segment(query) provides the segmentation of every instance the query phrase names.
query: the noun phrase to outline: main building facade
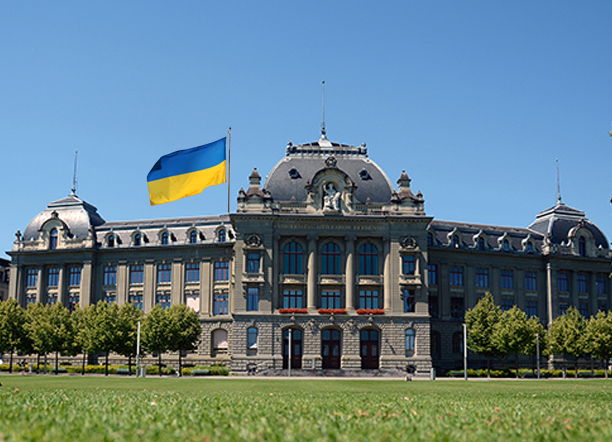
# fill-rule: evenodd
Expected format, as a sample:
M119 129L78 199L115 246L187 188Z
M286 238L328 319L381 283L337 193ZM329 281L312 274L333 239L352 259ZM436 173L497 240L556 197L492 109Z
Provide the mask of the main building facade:
M324 133L317 142L286 146L286 154L272 170L263 186L257 169L250 175L248 188L239 190L237 212L220 216L117 222L106 222L92 205L73 195L51 203L27 225L23 233L18 232L13 246L9 295L23 304L60 302L70 308L101 302L133 303L146 313L156 304L185 303L198 312L204 329L197 351L188 357L201 363L225 363L238 373L252 368L363 369L449 369L461 364L463 315L488 290L504 310L516 305L547 324L573 305L586 316L609 308L611 255L605 234L580 211L559 202L538 215L528 228L503 227L436 220L425 214L423 194L412 192L408 175L402 171L395 188L383 170L369 158L366 147L329 142Z

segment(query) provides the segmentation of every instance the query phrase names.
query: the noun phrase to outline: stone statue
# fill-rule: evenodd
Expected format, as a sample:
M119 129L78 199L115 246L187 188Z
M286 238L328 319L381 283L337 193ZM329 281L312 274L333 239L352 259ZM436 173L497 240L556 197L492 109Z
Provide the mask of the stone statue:
M341 197L341 192L337 191L333 183L330 182L326 184L325 189L324 202L323 209L326 210L336 211L340 211L340 206L339 202Z

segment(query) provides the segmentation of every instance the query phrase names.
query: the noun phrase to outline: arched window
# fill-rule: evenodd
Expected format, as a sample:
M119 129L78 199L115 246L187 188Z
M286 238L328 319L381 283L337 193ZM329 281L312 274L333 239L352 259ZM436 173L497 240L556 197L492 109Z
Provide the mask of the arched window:
M49 249L54 250L57 248L58 242L58 232L56 228L53 228L50 233Z
M198 239L198 233L196 230L192 230L189 237L189 241L192 245L193 244L197 243Z
M168 245L169 241L169 234L168 232L164 232L161 236L161 244L164 245Z
M508 240L506 239L504 239L502 245L503 250L506 251L510 251L510 244Z
M407 329L405 332L405 348L406 352L414 352L415 350L415 330L411 329Z
M283 274L303 274L303 252L302 248L299 244L295 242L291 242L284 247L284 261Z
M454 332L452 336L452 352L455 354L462 354L463 352L463 332Z
M460 246L460 241L458 236L457 235L453 235L452 240L452 246L456 248L459 248Z
M327 275L338 275L341 273L340 266L340 250L339 246L334 243L328 243L323 246L322 252L322 268L321 273Z
M432 246L434 245L434 241L433 234L430 232L428 232L427 235L427 244L428 246Z
M529 241L526 244L526 246L527 252L532 253L534 252L534 248L532 243L533 242Z
M115 247L115 237L114 235L110 235L108 238L108 244L107 242L109 248Z
M579 254L581 257L585 257L586 255L586 242L585 238L581 236L579 239L578 243L579 249Z
M247 329L247 350L256 350L257 348L258 334L258 329L255 327L251 327Z
M378 249L373 245L368 243L361 246L359 250L359 275L379 275L378 256Z
M485 242L483 237L479 237L478 240L478 250L485 250Z
M142 235L139 233L134 236L134 245L136 246L140 246L142 242Z
M225 229L221 229L218 233L218 241L221 242L225 242L226 240L226 231Z

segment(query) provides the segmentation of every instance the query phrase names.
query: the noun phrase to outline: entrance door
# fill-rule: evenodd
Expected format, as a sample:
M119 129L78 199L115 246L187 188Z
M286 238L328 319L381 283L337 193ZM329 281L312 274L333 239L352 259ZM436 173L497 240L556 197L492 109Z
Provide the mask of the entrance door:
M372 329L367 329L360 332L360 344L361 366L362 369L379 369L379 331Z
M341 334L340 330L334 329L326 329L322 331L322 343L321 341L322 349L322 369L340 369L341 340Z
M302 369L302 330L293 328L292 333L291 364L291 369ZM283 368L286 369L288 368L289 345L289 329L285 329L283 332Z

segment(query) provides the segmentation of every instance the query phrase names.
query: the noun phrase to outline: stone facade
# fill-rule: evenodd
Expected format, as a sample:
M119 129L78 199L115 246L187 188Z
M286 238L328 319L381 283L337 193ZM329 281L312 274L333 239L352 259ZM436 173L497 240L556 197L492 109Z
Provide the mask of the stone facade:
M11 255L10 295L24 305L37 302L84 306L98 302L133 302L146 313L156 304L186 303L199 313L204 331L196 353L188 355L187 361L228 364L235 371L291 368L361 370L451 369L461 363L461 330L465 310L472 307L487 290L504 309L516 305L547 323L572 304L587 316L610 306L610 252L605 235L579 211L559 202L539 215L529 228L503 227L435 220L425 214L423 194L411 192L409 176L403 171L394 187L385 173L368 156L366 147L329 142L324 133L317 142L286 146L286 156L273 168L263 186L257 169L251 174L247 190L239 189L237 212L219 216L116 222L106 222L92 205L73 195L51 203L29 223L22 235L19 231Z

